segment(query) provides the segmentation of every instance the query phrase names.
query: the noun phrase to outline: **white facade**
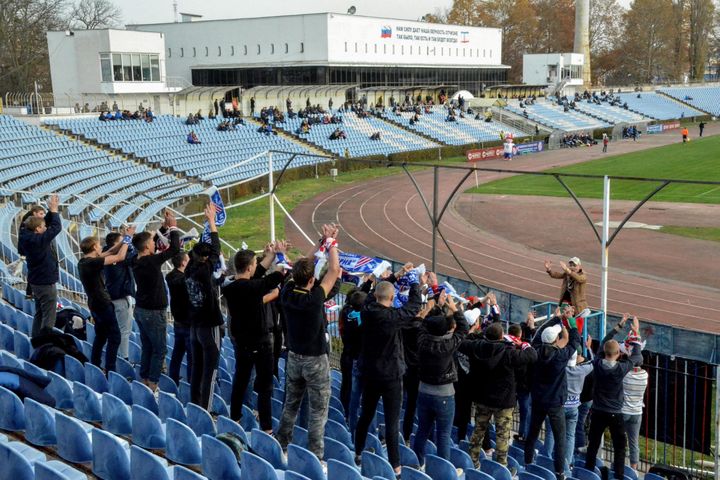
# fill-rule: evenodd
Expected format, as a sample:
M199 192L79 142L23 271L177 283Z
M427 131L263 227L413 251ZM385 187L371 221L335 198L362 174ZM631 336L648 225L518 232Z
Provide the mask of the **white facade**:
M563 82L569 86L579 86L583 85L583 75L584 55L576 53L548 53L546 54L527 54L523 55L523 83L530 85L555 85Z
M329 13L316 14L139 25L127 26L134 30L158 32L164 34L167 60L167 75L191 82L191 68L241 68L311 66L358 66L485 67L501 67L502 45L501 29L457 26Z

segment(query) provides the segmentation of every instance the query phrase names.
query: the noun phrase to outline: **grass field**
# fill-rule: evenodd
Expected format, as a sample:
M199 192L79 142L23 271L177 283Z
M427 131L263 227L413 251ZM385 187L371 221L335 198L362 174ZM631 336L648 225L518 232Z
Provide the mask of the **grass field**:
M641 177L691 180L720 181L720 135L694 140L687 144L676 144L628 154L614 156L550 170L548 172ZM553 177L543 176L520 175L485 184L469 190L468 193L522 195L533 195L567 197L567 192ZM720 185L700 185L674 184L666 187L652 199L655 201L719 204L720 200ZM618 200L640 200L657 186L658 182L649 182L614 180L611 183L611 198ZM602 198L602 179L564 178L566 182L579 198Z
M690 238L720 242L720 228L708 227L694 227L672 226L664 226L659 230L662 232L686 237Z

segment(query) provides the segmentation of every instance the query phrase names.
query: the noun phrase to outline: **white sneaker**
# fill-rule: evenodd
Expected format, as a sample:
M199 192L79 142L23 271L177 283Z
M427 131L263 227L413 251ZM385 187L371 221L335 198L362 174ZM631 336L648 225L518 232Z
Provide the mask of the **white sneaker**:
M320 460L320 462L322 469L324 475L327 476L327 471L328 471L327 467L327 463L323 460Z
M461 468L456 468L456 472L458 479L460 476L461 478L464 473L464 470Z

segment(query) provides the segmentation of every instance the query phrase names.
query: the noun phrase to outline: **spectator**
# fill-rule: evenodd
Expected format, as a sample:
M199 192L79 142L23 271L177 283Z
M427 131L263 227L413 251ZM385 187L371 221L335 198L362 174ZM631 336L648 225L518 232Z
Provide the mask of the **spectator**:
M201 143L194 131L192 131L188 134L187 138L187 142L190 144L199 144Z
M537 353L529 344L513 337L504 338L502 323L496 322L485 328L484 337L480 334L472 334L462 344L459 350L469 357L471 378L477 386L480 382L493 388L478 388L474 389L475 419L475 428L471 439L470 454L475 465L479 466L482 442L491 418L495 418L496 430L496 444L497 462L507 466L507 453L509 449L513 411L516 401L516 369L533 363L537 360Z
M703 132L705 127L705 122L701 121L698 126L699 128L699 137L701 137L703 136Z
M418 278L415 272L408 273L410 287L407 303L400 308L392 308L395 295L395 287L387 281L380 282L372 295L368 299L369 303L361 314L361 320L363 324L360 360L363 389L361 414L358 421L355 439L356 464L360 462L360 455L364 447L370 423L374 417L379 399L383 398L386 430L385 435L389 461L396 473L400 474L399 441L399 417L402 400L402 378L405 372L402 344L400 334L401 329L417 326L416 316L420 310L422 304L420 285L427 283L427 273Z
M540 429L548 416L555 442L553 456L555 473L559 480L564 478L566 431L565 414L563 406L567 398L567 376L566 369L568 362L581 344L580 336L574 318L569 318L570 328L569 332L562 323L560 316L559 307L552 318L537 331L532 343L539 358L533 369L533 378L531 391L532 405L530 426L525 445L524 463L529 464L534 463L535 444L539 436Z
M204 117L202 116L202 112L200 108L195 115L194 118L198 121L204 120Z
M169 248L160 253L156 253L156 246L151 233L147 232L138 233L133 236L132 243L137 253L132 265L132 269L137 285L135 316L140 333L142 347L140 373L141 381L155 392L166 353L166 324L165 314L168 304L162 272L162 265L168 260L174 257L180 250L180 237L175 218L170 212L166 210L165 215L164 227L169 233Z
M190 304L189 316L191 327L192 355L191 402L204 408L209 409L215 383L220 351L221 334L220 327L224 323L220 307L218 281L213 274L220 257L220 242L215 221L215 205L211 203L205 206L205 215L210 234L210 243L199 242L193 247L188 265L185 271L185 278Z
M45 218L46 211L42 206L38 205L33 205L30 209L22 218L20 224L20 228L21 232L25 227L24 226L26 220L31 217L36 217L41 219ZM33 298L32 291L29 281L26 285L26 298L29 299ZM57 260L58 257L56 248L54 242L50 242L50 247L52 254ZM20 254L24 256L26 254L22 251L19 251ZM19 244L18 249L20 250Z
M132 330L133 315L132 310L135 293L135 284L131 269L131 265L136 252L130 243L124 260L110 264L105 265L103 272L106 287L113 304L121 338L118 353L122 359L129 359L129 337ZM110 232L105 239L105 246L103 251L106 252L120 245L125 235L117 232ZM132 236L134 229L127 228L124 233Z
M531 403L532 369L529 365L523 365L515 369L516 387L516 392L519 414L519 420L518 433L514 439L523 442L528 437L531 412ZM535 318L533 312L528 312L525 322L519 325L517 324L510 325L508 329L508 334L516 337L521 340L526 341L533 338L535 334Z
M337 290L341 273L336 241L338 230L335 225L324 225L321 244L316 255L328 254L328 269L320 282L316 282L314 274L315 267L313 258L302 258L296 261L292 270L292 280L285 285L280 294L280 304L285 316L287 335L288 357L286 367L286 397L281 420L277 432L277 438L284 450L292 439L292 433L300 403L307 388L310 411L308 422L308 449L322 460L324 451L324 431L327 420L330 394L329 357L329 349L324 311L324 304L328 297L333 296Z
M217 99L215 99L213 103L215 117L217 117L219 114L219 109L220 111L219 104L219 103Z
M255 110L256 101L255 103L255 97L251 97L250 102L251 117L252 116L254 116Z
M455 403L453 383L458 379L454 355L468 332L468 325L461 310L456 305L454 299L443 290L438 296L438 305L442 308L447 306L447 317L443 309L440 315L426 318L421 327L418 338L418 349L420 364L420 380L418 402L418 427L413 448L419 460L420 466L424 465L426 443L434 424L438 456L450 461L451 433L455 408ZM422 312L427 312L434 306L431 300ZM458 476L462 475L462 469L457 469Z
M353 370L357 368L356 366L359 355L361 343L360 320L360 313L367 297L367 293L361 290L354 290L347 295L345 304L340 312L339 321L339 331L343 346L340 360L341 372L342 376L341 385L340 399L347 417L348 424L352 423L350 419L356 417L356 411L351 410L350 405L352 390L353 374Z
M381 133L379 132L375 132L370 136L370 140L372 140L376 141L381 139Z
M48 211L43 218L35 214L26 219L19 233L18 249L21 254L25 255L28 269L27 281L30 285L32 293L35 299L36 310L31 331L31 337L49 334L55 325L57 297L56 284L59 280L59 271L57 257L52 245L52 241L60 232L62 228L60 217L58 213L59 198L56 194L51 196L48 202Z
M78 263L79 276L88 298L88 305L95 324L95 338L93 342L90 362L100 368L103 347L107 344L105 359L105 371L114 371L116 367L117 352L121 341L121 336L113 303L104 281L102 274L105 266L124 261L127 252L131 237L134 233L134 228L130 227L127 232L127 236L110 249L103 252L99 241L96 237L85 237L79 245L83 256Z
M608 149L609 139L608 135L605 133L603 133L602 141L603 145L603 153L607 153Z
M561 272L554 272L550 261L546 260L544 264L546 271L551 278L562 279L562 283L559 304L568 303L573 306L580 317L586 317L589 311L585 293L587 278L583 270L579 257L572 257L567 264L560 262Z
M624 396L622 410L623 418L629 446L629 462L632 469L637 470L639 463L639 435L642 419L644 394L648 384L648 373L639 366L635 366L624 378L623 383L623 390ZM628 350L627 348L628 344L622 344L621 349L627 354Z
M264 257L260 263L252 250L240 250L234 256L235 276L233 281L222 288L222 293L226 300L228 308L230 333L234 348L236 360L231 401L231 418L237 421L241 419L243 402L253 368L255 372L254 390L258 393L257 407L261 429L268 433L272 433L272 417L271 402L273 386L274 353L274 313L269 303L277 299L280 285L284 276L282 270L266 274L276 258L277 253L285 254L287 246L284 241L265 246Z
M625 449L626 445L624 418L622 412L624 401L624 378L636 367L640 366L643 360L641 352L639 329L639 322L637 317L633 317L631 329L626 341L629 352L629 359L620 358L620 344L612 338L624 329L628 315L624 315L620 323L610 330L600 345L598 355L593 361L594 388L593 401L585 468L593 472L596 465L596 459L605 429L610 429L613 446L613 470L616 478L624 478Z
M191 327L189 317L189 312L191 307L186 284L185 271L189 262L189 255L185 252L180 252L171 259L173 269L165 277L170 296L170 308L174 323L174 344L168 372L168 376L179 386L182 359L187 355L187 376L185 380L189 383L192 377L192 350Z

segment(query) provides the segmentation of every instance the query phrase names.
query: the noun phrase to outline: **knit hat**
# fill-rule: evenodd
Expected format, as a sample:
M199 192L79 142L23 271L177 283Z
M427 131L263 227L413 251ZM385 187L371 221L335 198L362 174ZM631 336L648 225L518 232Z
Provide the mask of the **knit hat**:
M449 323L448 319L444 316L434 316L425 319L424 324L427 331L432 335L436 336L440 336L445 335L448 331L449 327Z
M554 343L557 339L563 328L559 325L555 325L548 327L543 330L541 338L543 343L550 344Z

